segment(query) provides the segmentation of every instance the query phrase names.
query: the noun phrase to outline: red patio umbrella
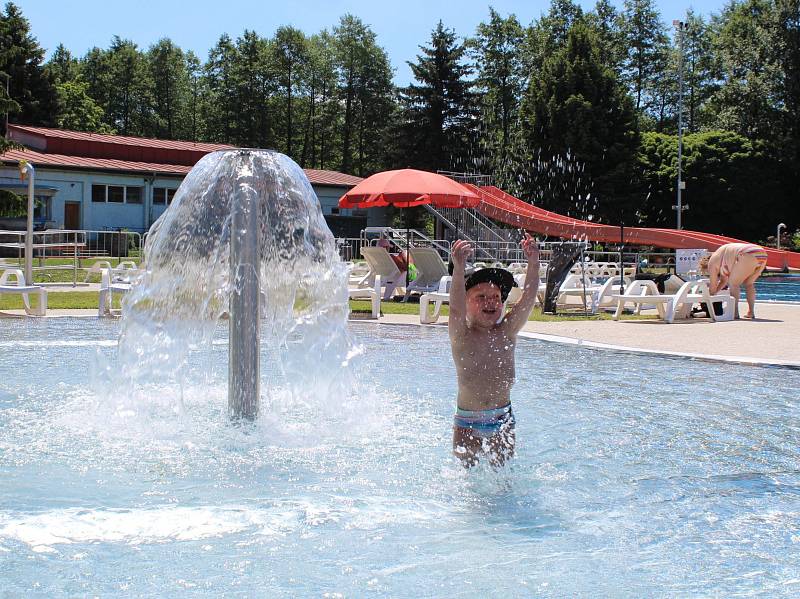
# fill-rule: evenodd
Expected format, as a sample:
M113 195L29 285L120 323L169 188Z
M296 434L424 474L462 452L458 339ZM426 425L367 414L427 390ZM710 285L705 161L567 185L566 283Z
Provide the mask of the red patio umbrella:
M447 177L434 173L412 169L402 169L377 173L365 179L340 198L339 208L364 208L395 206L401 208L407 208L427 204L443 208L475 208L480 202L480 198L473 192L461 184ZM407 247L410 247L409 230L407 225ZM406 282L408 286L409 273L407 269Z

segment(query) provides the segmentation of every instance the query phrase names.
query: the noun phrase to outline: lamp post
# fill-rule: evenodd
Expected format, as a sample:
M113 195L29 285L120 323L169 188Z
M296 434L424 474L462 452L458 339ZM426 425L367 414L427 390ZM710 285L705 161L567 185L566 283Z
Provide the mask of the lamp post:
M31 285L33 281L32 265L33 263L33 235L34 199L35 169L31 163L24 160L19 161L19 167L20 177L24 182L27 177L28 187L27 226L25 240L25 277L26 285Z
M683 44L683 35L686 25L683 21L674 20L673 25L677 30L679 54L678 67L679 83L678 106L678 149L677 172L677 204L672 208L677 211L677 229L682 230L682 212L689 207L682 204L682 190L686 187L682 179L682 147L683 125L683 108L682 104L683 94L683 57L684 53Z
M780 250L781 241L780 234L781 236L781 231L782 229L786 229L786 225L784 223L780 223L777 227L776 240L776 249Z

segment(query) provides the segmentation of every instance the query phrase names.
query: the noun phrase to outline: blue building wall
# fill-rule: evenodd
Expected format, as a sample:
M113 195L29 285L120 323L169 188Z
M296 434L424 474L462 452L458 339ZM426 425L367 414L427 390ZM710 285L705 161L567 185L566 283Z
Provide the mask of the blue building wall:
M90 171L64 170L40 166L36 168L35 185L50 188L56 188L56 192L48 191L50 207L49 216L50 228L65 228L65 202L76 202L80 204L80 230L114 230L122 228L138 232L145 232L156 219L166 210L167 206L153 203L153 190L157 188L177 189L183 177L132 175ZM348 188L320 185L312 185L319 199L324 215L336 215L348 217L360 217L367 220L370 226L379 226L382 222L383 209L366 211L338 210L338 200ZM141 187L143 191L142 204L92 202L92 185L103 185ZM19 173L16 167L0 167L0 183L20 184Z

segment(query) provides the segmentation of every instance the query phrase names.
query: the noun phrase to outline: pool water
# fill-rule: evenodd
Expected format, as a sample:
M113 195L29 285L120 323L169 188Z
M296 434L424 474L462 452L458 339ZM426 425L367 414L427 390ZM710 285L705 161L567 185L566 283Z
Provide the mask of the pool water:
M114 391L102 391L93 365L114 357L118 322L44 318L40 321L0 321L0 577L4 594L14 597L99 596L432 597L643 597L762 595L796 597L800 591L799 371L639 356L519 340L514 398L519 455L508 469L464 471L449 455L455 379L445 329L354 324L349 329L363 351L349 366L358 380L351 398L282 396L280 379L265 371L263 389L273 386L261 419L254 427L229 425L225 420L226 330L220 326L213 346L193 351L183 387L154 381L141 408L121 408Z
M756 283L757 300L780 301L800 302L800 276L796 275L776 275L760 278ZM744 298L743 292L741 297Z

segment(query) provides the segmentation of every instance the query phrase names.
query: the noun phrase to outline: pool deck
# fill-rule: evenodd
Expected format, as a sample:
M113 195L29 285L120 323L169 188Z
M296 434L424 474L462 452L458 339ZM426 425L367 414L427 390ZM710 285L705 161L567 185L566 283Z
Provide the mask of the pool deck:
M617 322L610 320L575 320L555 322L528 322L520 335L530 338L600 349L673 356L756 365L766 365L800 368L800 304L757 303L756 312L758 317L755 321L743 320L716 323L706 319L677 320L671 325L655 319L639 320L624 318ZM420 325L418 315L387 314L381 317L379 321L369 320L360 321L379 325L405 325L428 326L444 328L448 320L444 316L436 325ZM47 317L97 317L97 310L62 310L50 309ZM23 317L22 310L13 310L5 313Z
M601 349L678 356L690 358L758 365L767 365L800 368L800 305L759 303L756 307L756 321L742 320L715 323L707 319L690 319L667 324L658 320L599 320L548 322L528 322L521 334L526 337ZM419 324L419 317L410 315L387 315L381 318L381 324ZM446 318L442 318L438 324L429 326L446 326Z

